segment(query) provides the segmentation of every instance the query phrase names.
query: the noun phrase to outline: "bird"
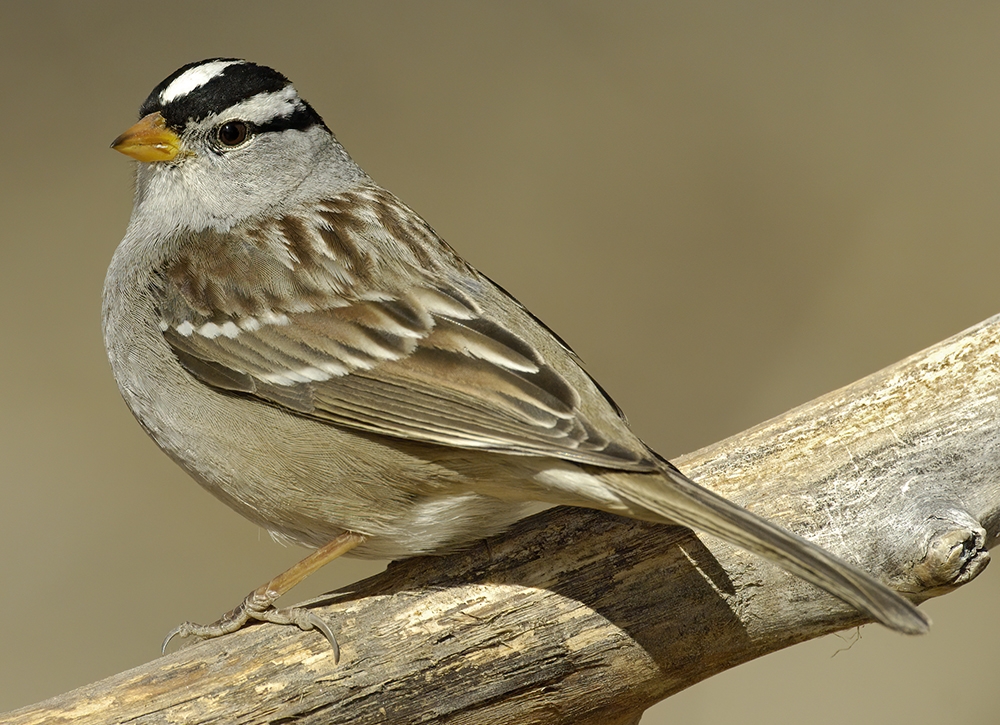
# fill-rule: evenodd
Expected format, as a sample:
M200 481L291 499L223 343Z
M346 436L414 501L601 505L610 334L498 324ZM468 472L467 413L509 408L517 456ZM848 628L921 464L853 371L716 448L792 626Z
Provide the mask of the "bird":
M256 620L320 630L339 654L331 625L304 607L275 608L274 601L306 576L341 554L394 559L453 551L502 531L540 502L596 509L633 519L688 526L748 550L825 590L891 629L911 634L926 632L930 622L910 601L832 554L697 484L636 437L616 403L587 372L571 348L515 298L460 257L421 217L363 171L286 77L270 67L235 58L213 58L184 65L159 83L140 106L138 121L113 141L112 148L136 160L133 213L108 268L103 295L103 335L112 372L131 413L162 450L207 490L277 539L314 549L303 561L250 593L241 604L210 625L183 623L167 637L214 638Z

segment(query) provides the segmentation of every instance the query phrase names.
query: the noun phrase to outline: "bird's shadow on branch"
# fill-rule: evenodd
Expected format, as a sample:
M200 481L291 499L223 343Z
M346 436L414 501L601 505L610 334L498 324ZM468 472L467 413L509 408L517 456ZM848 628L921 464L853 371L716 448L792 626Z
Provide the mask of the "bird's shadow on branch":
M593 611L643 648L662 667L676 668L677 662L664 662L667 653L690 652L693 662L701 659L708 648L747 656L749 638L739 618L729 606L738 589L709 549L688 528L635 521L597 511L559 506L521 521L504 533L451 555L420 557L390 564L386 571L311 601L309 605L330 604L330 609L319 614L336 620L342 605L372 597L410 596L474 584L541 589Z

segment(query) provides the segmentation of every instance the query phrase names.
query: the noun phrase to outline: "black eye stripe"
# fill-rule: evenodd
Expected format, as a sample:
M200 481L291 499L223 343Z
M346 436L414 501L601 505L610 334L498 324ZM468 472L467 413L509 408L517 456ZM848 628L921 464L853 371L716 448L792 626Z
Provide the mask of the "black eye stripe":
M254 124L253 128L255 133L293 129L298 130L305 130L317 125L325 127L323 120L307 103L303 102L303 106L295 110L291 115L276 117L266 122Z
M262 133L273 132L278 132L291 129L303 131L317 125L326 126L322 119L305 103L303 108L298 109L293 113L287 116L277 117L265 123L253 123L245 122L248 129L248 135L256 136ZM221 125L214 133L218 134ZM225 126L233 121L227 121Z

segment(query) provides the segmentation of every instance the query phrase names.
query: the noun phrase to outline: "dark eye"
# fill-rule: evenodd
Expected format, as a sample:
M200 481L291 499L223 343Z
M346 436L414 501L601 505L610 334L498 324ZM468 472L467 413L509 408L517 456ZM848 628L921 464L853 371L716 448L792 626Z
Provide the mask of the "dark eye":
M218 139L223 146L234 147L244 143L248 137L250 132L247 123L240 121L230 121L220 126L217 133Z

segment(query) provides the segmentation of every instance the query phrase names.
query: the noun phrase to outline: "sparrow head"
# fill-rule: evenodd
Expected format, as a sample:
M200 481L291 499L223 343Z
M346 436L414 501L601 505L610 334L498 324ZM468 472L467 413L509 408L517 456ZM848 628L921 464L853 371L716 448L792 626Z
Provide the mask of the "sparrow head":
M301 97L286 76L266 66L230 58L214 58L183 66L156 86L139 109L140 120L113 141L112 148L138 160L136 214L157 214L159 229L199 231L209 228L224 231L249 218L264 216L279 204L285 209L311 196L336 194L366 176L348 156L315 110ZM168 218L182 208L186 210L183 220Z

